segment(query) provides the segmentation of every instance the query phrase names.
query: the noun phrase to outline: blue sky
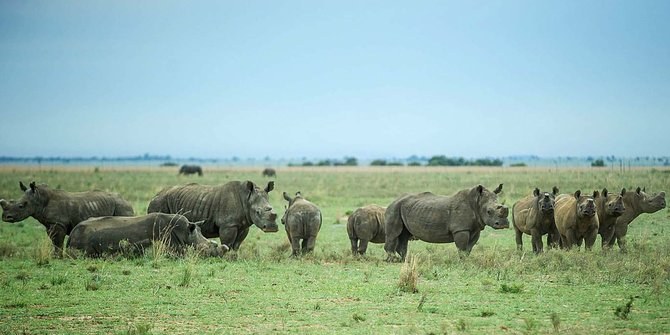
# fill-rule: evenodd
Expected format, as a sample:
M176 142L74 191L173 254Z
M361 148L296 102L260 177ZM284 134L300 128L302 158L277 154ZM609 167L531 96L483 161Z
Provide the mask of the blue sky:
M0 1L0 138L3 143L0 156L127 156L147 153L177 157L330 157L355 156L365 158L440 154L469 157L518 155L561 156L613 155L620 156L669 155L668 140L670 121L670 1L350 1Z

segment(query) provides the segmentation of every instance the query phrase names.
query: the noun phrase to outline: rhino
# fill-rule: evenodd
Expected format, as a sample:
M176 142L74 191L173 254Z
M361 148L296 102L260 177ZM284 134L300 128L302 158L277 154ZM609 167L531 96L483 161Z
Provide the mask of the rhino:
M192 223L185 216L177 214L151 213L143 216L125 217L107 216L103 217L91 218L80 223L73 229L67 243L68 251L78 250L91 257L98 257L108 253L112 254L124 251L128 251L136 253L150 247L156 241L162 241L167 244L169 250L176 253L183 254L187 247L193 247L205 256L221 256L229 250L225 244L220 246L216 243L207 239L202 235L200 226L201 222Z
M557 187L553 186L552 193L542 192L537 188L535 188L532 195L518 201L513 205L512 216L513 225L516 233L516 240L517 250L521 251L523 247L522 237L524 233L532 236L532 248L534 253L541 253L543 249L542 235L547 235L547 245L550 247L558 246L560 238L554 218L554 212L555 198L559 191Z
M598 232L601 237L603 249L609 249L609 242L612 238L614 234L615 225L618 217L625 213L626 209L623 199L623 197L626 193L626 189L624 187L619 194L615 193L609 193L605 187L599 197L594 198L596 206L599 224Z
M262 172L262 176L267 177L275 177L276 175L276 170L272 168L265 168Z
M300 192L297 192L293 199L285 192L283 192L283 198L289 202L288 206L281 220L282 224L284 224L288 239L291 245L292 251L292 256L309 253L314 250L316 239L320 230L322 222L322 213L316 205L303 198Z
M384 248L388 255L387 261L394 261L397 253L403 261L407 252L407 245L410 238L414 238L431 243L449 243L454 242L459 250L468 254L479 239L480 231L488 225L495 229L509 228L508 217L509 208L497 203L497 195L502 191L502 183L492 192L481 185L462 190L451 196L436 195L429 192L404 195L393 201L387 208L385 212L385 244Z
M193 183L165 188L158 193L149 203L147 213L159 212L173 214L182 214L191 222L205 220L200 229L206 238L219 237L222 243L237 251L249 232L249 226L255 225L265 232L278 232L276 221L277 215L268 201L268 193L274 189L274 181L269 181L265 189L261 189L251 181L231 181L225 184L215 186Z
M70 234L74 227L81 222L91 217L110 216L134 216L132 205L118 194L100 191L92 191L72 193L52 188L45 184L36 185L33 180L27 188L23 183L19 182L20 189L25 193L19 200L13 201L0 200L0 205L3 209L2 219L6 222L19 222L31 216L45 226L47 233L53 244L56 256L61 257L62 249L65 236Z
M386 208L381 206L372 204L356 209L349 217L347 223L347 231L351 244L352 255L365 255L367 248L368 242L377 243L385 243L385 238L384 221Z
M556 197L555 206L555 222L561 238L560 245L565 249L569 249L575 245L580 247L584 240L586 250L591 250L598 233L599 223L594 199L598 197L598 192L595 190L592 196L581 195L581 190L577 190L574 195L562 194Z
M202 168L200 166L196 165L182 165L179 170L178 175L182 175L181 174L185 175L196 174L196 172L199 176L203 176Z
M626 237L628 226L633 220L643 213L654 213L666 207L665 194L663 191L657 194L648 195L643 187L643 190L639 187L633 192L628 192L623 196L623 200L626 210L620 217L618 217L615 224L614 235L608 242L609 247L612 247L616 241L619 247L622 252L627 252L627 245Z

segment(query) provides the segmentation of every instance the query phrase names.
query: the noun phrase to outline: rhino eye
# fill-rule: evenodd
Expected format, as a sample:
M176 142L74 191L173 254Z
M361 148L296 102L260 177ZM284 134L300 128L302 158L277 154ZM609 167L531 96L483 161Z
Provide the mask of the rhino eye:
M493 215L493 210L492 209L488 209L487 212L488 215Z
M21 209L25 208L26 204L25 201L24 203L20 203L18 207Z

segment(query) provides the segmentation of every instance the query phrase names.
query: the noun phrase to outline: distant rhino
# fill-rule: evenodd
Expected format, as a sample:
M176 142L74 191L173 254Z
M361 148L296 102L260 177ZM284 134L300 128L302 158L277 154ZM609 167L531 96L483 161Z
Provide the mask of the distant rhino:
M276 170L272 168L265 168L262 172L262 176L267 177L275 177L276 175Z
M627 192L623 196L623 200L626 210L616 221L613 238L609 240L609 246L612 247L616 240L621 251L626 253L627 249L626 235L629 224L642 213L653 213L665 208L666 207L665 194L663 191L657 194L648 195L645 191L646 190L639 187L633 192Z
M555 198L559 191L557 187L553 186L552 193L542 192L537 188L535 188L532 195L518 201L513 205L512 212L513 225L516 233L516 240L517 250L521 251L523 247L522 237L524 233L532 236L532 248L534 253L541 253L543 249L542 235L547 235L547 244L550 248L559 246L560 236L556 227L554 216L554 212Z
M508 217L509 209L497 202L497 194L501 192L503 184L500 184L492 193L481 185L468 189L462 190L451 196L436 195L429 192L401 196L389 205L385 213L385 226L386 240L384 248L388 255L387 261L393 261L396 257L396 253L400 255L400 259L404 261L407 251L407 244L411 237L431 243L449 243L454 242L459 250L469 253L479 238L481 232L487 225L496 229L509 228Z
M285 192L283 192L284 199L289 202L288 206L281 220L282 224L284 224L288 239L292 248L292 255L295 256L312 252L314 249L316 240L322 224L322 217L321 212L316 205L303 198L300 192L297 192L293 199Z
M591 250L597 236L599 227L599 223L594 199L598 197L598 192L594 191L593 196L588 196L582 195L580 190L577 190L574 195L562 194L556 198L555 207L555 217L556 225L561 237L560 245L567 250L574 246L580 246L584 240L586 250Z
M356 209L348 218L347 226L347 230L351 245L352 255L356 254L365 255L367 248L368 242L377 243L385 243L385 238L384 221L386 208L373 204Z
M595 197L595 200L599 224L598 234L600 234L602 242L602 248L607 249L610 247L609 242L614 236L615 225L618 217L619 217L625 213L626 209L623 198L626 192L625 188L622 189L620 194L614 193L609 193L605 187L599 197Z
M202 169L200 166L196 165L182 165L179 170L178 174L188 175L197 173L200 176L204 175L203 174Z
M29 184L29 189L20 181L20 188L24 193L23 197L15 201L0 200L3 211L2 219L6 222L19 222L31 216L45 226L47 233L53 244L58 257L62 256L62 249L65 236L70 234L74 227L81 222L91 217L110 216L130 216L134 214L132 205L118 194L100 191L92 191L72 193L48 187L46 184L36 185L34 181Z
M201 222L193 223L180 214L151 213L143 216L131 217L103 217L91 218L80 223L72 231L68 240L68 250L81 250L86 256L98 257L108 253L114 254L123 251L140 252L150 247L156 240L165 243L170 251L182 254L188 246L193 247L205 256L221 256L228 251L228 247L208 240L202 234L199 226ZM126 242L128 247L123 247Z
M236 251L248 234L250 225L254 225L266 232L277 232L276 214L268 200L268 193L274 189L274 182L270 181L265 189L261 189L251 181L242 182L238 181L232 181L225 184L216 186L202 185L194 183L166 188L162 190L150 201L147 212L149 213L158 212L184 215L190 222L205 221L201 226L202 233L206 238L220 237L221 242Z

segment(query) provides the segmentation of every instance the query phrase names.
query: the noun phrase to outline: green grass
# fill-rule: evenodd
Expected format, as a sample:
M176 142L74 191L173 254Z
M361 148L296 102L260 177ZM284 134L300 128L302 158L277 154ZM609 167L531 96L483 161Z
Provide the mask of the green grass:
M53 258L43 251L47 237L43 227L32 218L17 224L0 223L0 333L53 334L275 333L412 334L479 333L670 333L670 277L669 210L640 216L629 228L629 254L601 251L598 240L593 252L550 250L536 257L529 249L530 236L524 236L525 252L516 252L513 230L485 230L469 257L461 257L453 244L431 244L413 240L408 246L413 264L386 263L382 244L370 244L366 257L351 257L345 222L346 213L362 205L376 203L385 206L401 193L429 191L445 195L480 183L490 188L504 182L502 199L510 206L535 188L548 189L557 184L562 193L607 188L646 186L648 191L668 190L670 175L662 170L637 170L625 173L588 169L569 171L494 168L454 169L400 168L352 169L299 169L279 170L270 201L281 217L285 207L280 192L299 192L323 209L323 225L313 254L296 259L291 258L285 233L267 234L252 227L236 258L204 259L188 254L182 259L151 252L144 256L95 259ZM78 171L13 169L0 170L0 198L18 198L18 180L43 182L72 192L97 188L118 192L132 202L137 214L145 214L148 202L162 187L194 181L206 184L217 184L232 180L252 180L261 185L269 181L256 170L206 171L204 177L176 176L176 170L112 171L102 168L95 174L92 168Z

